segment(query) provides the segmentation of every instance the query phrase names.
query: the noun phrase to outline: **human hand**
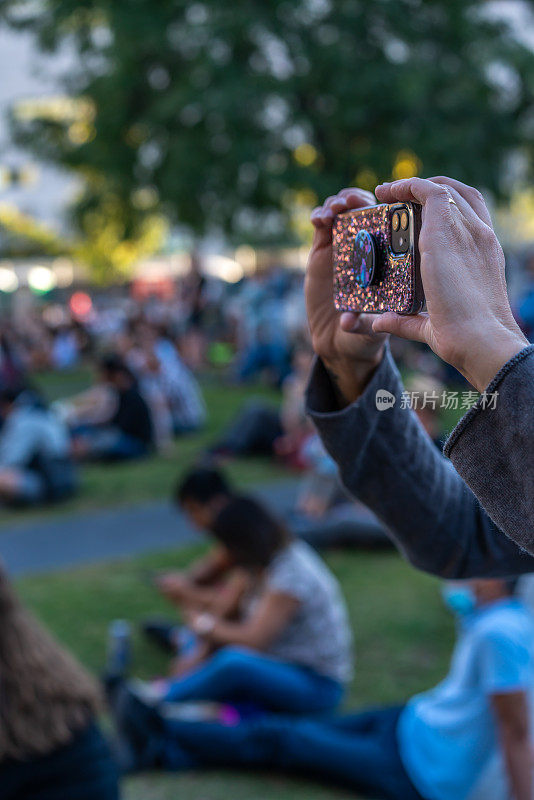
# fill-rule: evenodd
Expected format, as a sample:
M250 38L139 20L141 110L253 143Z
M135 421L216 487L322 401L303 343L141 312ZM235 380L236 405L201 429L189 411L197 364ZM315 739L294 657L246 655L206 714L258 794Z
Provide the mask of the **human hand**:
M336 213L375 204L375 198L371 193L355 188L348 188L329 198L312 212L311 219L315 229L313 242L308 261L305 285L305 291L308 319L314 351L320 356L332 379L341 406L350 404L361 394L372 373L381 361L386 336L373 331L372 324L375 315L347 312L339 313L334 306L333 296L332 224Z
M205 658L205 654L201 654L195 651L191 654L185 655L172 660L169 669L169 675L174 678L182 677L191 672L201 664Z
M186 623L190 629L200 637L207 637L213 630L217 620L213 614L204 611L192 610L185 610L184 615Z
M490 216L482 195L475 189L450 178L441 176L429 179L413 178L383 184L376 188L377 200L386 203L410 201L423 205L423 218L419 241L422 280L428 311L411 317L388 312L374 319L373 330L377 333L389 333L405 338L427 343L437 355L460 371L475 388L482 392L504 364L528 344L513 317L506 288L503 252L493 229Z
M178 572L164 573L157 576L154 580L156 586L163 595L174 602L178 602L183 601L187 593L188 579L182 574Z

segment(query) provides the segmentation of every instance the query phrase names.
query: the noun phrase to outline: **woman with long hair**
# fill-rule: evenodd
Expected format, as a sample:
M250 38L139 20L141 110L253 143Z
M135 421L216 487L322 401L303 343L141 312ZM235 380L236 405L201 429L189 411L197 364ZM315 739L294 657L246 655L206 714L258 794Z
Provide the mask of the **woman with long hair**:
M107 746L95 722L100 706L99 690L92 678L53 638L21 604L0 563L0 794L3 800L118 800L117 771Z
M212 653L201 663L181 676L160 682L152 687L162 699L176 702L195 700L242 702L273 710L297 713L330 711L339 703L352 669L351 635L346 609L338 583L319 556L304 543L293 539L283 525L260 503L248 497L233 497L223 506L209 531L224 550L232 566L246 574L248 587L242 599L235 619L201 610L188 612L187 619L190 627Z

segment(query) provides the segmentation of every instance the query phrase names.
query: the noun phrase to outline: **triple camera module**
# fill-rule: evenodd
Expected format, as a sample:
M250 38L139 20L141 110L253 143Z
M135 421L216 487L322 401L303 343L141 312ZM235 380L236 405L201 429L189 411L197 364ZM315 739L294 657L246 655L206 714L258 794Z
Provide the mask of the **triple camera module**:
M405 253L409 250L410 244L410 215L407 207L400 206L393 209L391 213L390 238L390 245L392 253L396 255L400 255Z

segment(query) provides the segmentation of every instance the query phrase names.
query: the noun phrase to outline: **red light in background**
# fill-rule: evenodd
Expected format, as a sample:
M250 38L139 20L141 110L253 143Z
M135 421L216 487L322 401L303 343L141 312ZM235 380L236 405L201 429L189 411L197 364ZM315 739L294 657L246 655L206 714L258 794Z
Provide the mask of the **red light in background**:
M132 284L132 296L137 300L143 300L152 297L157 297L163 299L172 299L175 295L175 285L171 277L167 276L161 276L162 277L140 278L136 279Z
M93 305L90 296L84 292L76 292L70 297L69 305L71 312L75 317L84 318L88 316L91 313Z

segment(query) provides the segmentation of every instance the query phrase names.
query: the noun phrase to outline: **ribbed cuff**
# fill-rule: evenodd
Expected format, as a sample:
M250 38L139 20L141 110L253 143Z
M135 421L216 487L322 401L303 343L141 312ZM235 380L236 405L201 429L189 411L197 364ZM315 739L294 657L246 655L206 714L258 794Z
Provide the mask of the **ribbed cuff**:
M480 395L477 401L460 420L447 439L444 445L443 452L449 459L451 456L451 451L466 428L481 412L485 410L483 406L485 396L493 393L507 375L513 369L521 362L530 355L534 354L534 345L529 345L522 350L505 363L489 384L484 393Z

